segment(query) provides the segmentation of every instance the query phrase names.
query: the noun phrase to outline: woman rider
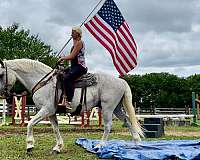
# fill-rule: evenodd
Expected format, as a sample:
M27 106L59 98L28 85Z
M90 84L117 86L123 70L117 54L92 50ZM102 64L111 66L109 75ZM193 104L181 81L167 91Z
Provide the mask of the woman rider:
M71 62L71 66L69 70L64 76L64 92L65 96L63 98L62 104L58 104L66 106L67 109L71 110L71 106L70 105L74 95L74 89L73 84L76 79L87 73L87 66L86 68L84 53L85 55L85 46L83 41L81 40L82 36L82 31L80 27L74 27L73 26L71 35L73 40L73 46L72 46L70 54L64 57L60 58L58 62L65 61L63 60L69 61Z

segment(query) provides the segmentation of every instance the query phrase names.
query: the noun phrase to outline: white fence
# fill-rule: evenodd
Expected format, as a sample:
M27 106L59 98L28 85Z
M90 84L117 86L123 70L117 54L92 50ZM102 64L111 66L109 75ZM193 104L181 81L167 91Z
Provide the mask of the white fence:
M167 115L170 114L168 115L183 114L191 114L191 108L187 107L183 108L141 108L137 107L136 109L136 113L139 114L150 114L154 115L167 114Z
M154 113L155 115L166 114L172 115L177 114L192 114L192 112L191 108L153 108L155 109L146 108L148 109L144 108L136 108L136 113L139 114L149 114ZM38 111L36 107L33 105L26 105L25 110L26 113L36 113ZM12 106L13 105L10 105L6 104L6 108L5 111L7 115L10 112L11 115L12 109L11 110ZM3 102L0 98L0 115L2 115L3 111Z
M1 114L0 119L0 123L1 125L5 124L6 120L7 107L6 103L7 104L5 99L0 99L0 116Z
M4 111L4 112L7 113L7 105L6 105L6 101L2 99L0 99L0 115L2 115ZM4 105L5 105L5 108L4 108ZM5 101L5 102L4 102ZM4 103L5 103L5 104Z

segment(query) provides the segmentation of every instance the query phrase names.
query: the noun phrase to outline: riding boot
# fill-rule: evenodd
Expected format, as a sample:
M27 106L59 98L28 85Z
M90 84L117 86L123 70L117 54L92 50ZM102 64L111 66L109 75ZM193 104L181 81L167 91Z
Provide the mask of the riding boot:
M71 110L72 109L71 106L71 102L69 102L67 101L67 97L65 96L63 96L62 103L57 104L60 106L65 106L67 108L65 109Z

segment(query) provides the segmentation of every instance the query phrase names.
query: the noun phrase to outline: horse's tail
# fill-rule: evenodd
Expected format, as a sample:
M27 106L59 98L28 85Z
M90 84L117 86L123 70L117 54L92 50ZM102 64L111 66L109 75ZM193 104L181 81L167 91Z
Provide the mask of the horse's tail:
M138 121L135 114L135 110L133 105L132 104L132 95L131 90L127 82L125 81L124 80L125 84L124 82L126 88L125 91L123 99L123 104L124 108L126 111L129 117L130 121L132 125L132 126L136 132L137 133L142 137L144 137L144 133L141 126Z

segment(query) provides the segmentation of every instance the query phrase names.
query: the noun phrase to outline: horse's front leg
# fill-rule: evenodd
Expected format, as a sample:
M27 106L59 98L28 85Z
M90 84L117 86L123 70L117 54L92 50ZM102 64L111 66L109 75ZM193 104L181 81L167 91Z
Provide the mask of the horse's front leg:
M60 133L58 125L58 123L56 115L51 115L53 116L49 116L49 121L51 122L54 132L56 136L56 144L53 149L52 154L55 154L60 153L60 152L64 145L63 140Z
M33 125L37 124L39 122L44 119L47 115L47 112L44 110L40 110L29 122L27 126L27 136L26 140L27 144L27 154L31 154L32 152L33 147L34 149L34 144L33 129Z

